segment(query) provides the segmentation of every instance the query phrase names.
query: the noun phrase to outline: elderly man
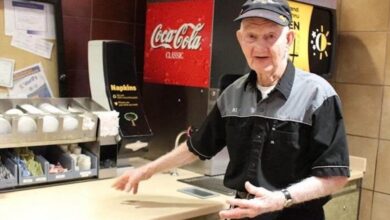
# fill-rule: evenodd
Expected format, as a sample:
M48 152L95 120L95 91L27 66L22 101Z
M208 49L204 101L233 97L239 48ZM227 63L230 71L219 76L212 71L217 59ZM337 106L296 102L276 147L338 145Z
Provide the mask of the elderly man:
M346 184L349 173L348 151L339 97L327 81L318 76L295 68L288 58L288 51L294 40L294 32L288 28L291 21L291 11L285 0L248 0L242 7L240 14L236 19L240 24L240 28L237 32L237 38L251 71L237 80L221 94L215 106L199 129L189 135L188 140L177 148L147 165L134 170L130 170L117 179L114 187L120 190L137 192L139 182L151 177L154 173L193 162L197 159L210 159L226 146L230 157L224 180L224 185L237 191L236 198L228 201L232 209L220 211L220 218L237 219L280 220L319 220L324 219L323 205L330 199L329 195Z

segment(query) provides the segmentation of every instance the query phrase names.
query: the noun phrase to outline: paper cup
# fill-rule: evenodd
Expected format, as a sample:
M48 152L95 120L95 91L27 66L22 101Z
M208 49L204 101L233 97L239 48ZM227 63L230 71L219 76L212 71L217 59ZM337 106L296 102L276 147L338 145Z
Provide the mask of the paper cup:
M42 131L46 133L55 132L57 131L59 126L59 122L57 118L51 115L47 115L43 117L43 126Z
M23 111L22 111L19 109L14 108L7 110L5 113L5 114L10 115L23 115Z
M37 129L37 125L34 119L29 116L21 116L18 121L18 129L17 129L19 133L28 133L35 132Z
M63 129L66 131L70 131L76 129L78 126L78 120L75 118L71 116L65 116L63 120Z
M0 135L2 134L6 134L11 133L12 129L11 123L7 120L8 119L2 118L0 116Z

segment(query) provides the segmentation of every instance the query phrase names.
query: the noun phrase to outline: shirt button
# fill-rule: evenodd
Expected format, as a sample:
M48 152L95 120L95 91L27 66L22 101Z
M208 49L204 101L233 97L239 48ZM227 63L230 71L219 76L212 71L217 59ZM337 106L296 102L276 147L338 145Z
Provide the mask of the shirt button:
M272 130L275 131L276 130L275 127L272 127Z
M271 139L270 144L274 144L275 143L273 139L272 141Z

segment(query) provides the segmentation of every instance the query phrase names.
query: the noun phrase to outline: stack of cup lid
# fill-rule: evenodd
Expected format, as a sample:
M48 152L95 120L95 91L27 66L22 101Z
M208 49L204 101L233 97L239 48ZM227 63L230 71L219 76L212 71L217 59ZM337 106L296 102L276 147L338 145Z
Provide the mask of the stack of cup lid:
M42 131L46 133L55 132L57 131L59 126L59 122L57 118L55 116L46 114L45 112L41 110L30 104L23 104L19 106L30 114L41 115L43 118L43 124Z
M47 103L43 103L39 105L39 109L40 109L46 112L54 114L63 115L63 130L68 131L75 130L78 126L79 122L78 121L75 117L51 104Z

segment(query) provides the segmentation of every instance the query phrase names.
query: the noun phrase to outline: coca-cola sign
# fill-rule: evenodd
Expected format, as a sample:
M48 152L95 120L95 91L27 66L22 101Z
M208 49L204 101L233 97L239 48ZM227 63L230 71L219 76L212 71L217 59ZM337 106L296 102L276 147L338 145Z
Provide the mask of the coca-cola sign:
M178 1L172 0L173 1L148 2L147 7L147 13L145 39L145 49L144 82L200 87L209 87L211 45L212 19L213 7L213 0L182 0Z
M158 24L155 28L153 32L150 40L150 44L152 48L160 48L160 47L168 49L183 49L196 50L200 49L202 37L198 34L203 28L205 24L203 23L194 24L192 23L184 23L177 29L169 29L163 30L163 24Z

